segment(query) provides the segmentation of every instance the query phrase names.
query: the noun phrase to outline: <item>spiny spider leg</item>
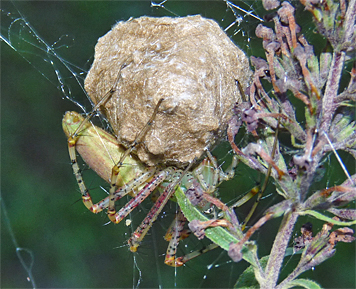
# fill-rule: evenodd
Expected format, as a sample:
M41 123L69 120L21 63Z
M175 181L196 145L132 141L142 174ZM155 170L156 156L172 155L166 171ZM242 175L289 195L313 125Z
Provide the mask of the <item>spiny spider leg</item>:
M182 257L176 258L177 248L180 240L184 239L189 236L189 231L185 229L184 230L184 225L187 220L186 219L183 214L181 210L179 209L174 220L171 225L166 234L164 238L165 238L166 241L170 241L166 252L165 261L164 261L166 265L177 267L177 266L181 266L184 264L180 259L184 257Z
M203 159L203 163L209 164L209 168L210 166L214 170L212 175L209 179L209 174L210 176L212 172L206 171L206 166L201 166L194 172L194 176L198 179L201 186L204 191L209 194L213 193L220 184L224 181L229 180L233 178L235 174L235 170L238 164L238 159L236 155L233 155L232 161L231 165L227 168L225 172L218 167L216 160L208 150L207 152L207 158Z
M117 180L118 182L118 176L120 172L120 167L122 167L124 161L129 155L132 151L134 147L142 141L148 130L149 130L153 123L157 113L160 106L163 101L162 97L158 102L151 117L143 128L139 133L133 143L129 146L116 165L112 169L111 181L109 194L109 198L108 215L111 221L115 222L115 216L116 212L115 205L115 193L118 187Z
M150 191L147 193L150 194L157 186L156 182L158 181L159 177L153 173L157 170L154 168L148 168L148 170L142 173L139 177L135 178L124 185L118 189L115 193L115 201L117 201L129 193L142 184L146 182L151 178L153 179L135 196L142 194L146 191ZM95 213L97 213L101 211L109 206L109 196L95 204L94 204L90 210ZM115 214L115 218L113 222L118 223ZM143 201L147 196L142 199ZM157 180L154 178L158 178Z
M198 167L198 168L195 172L195 176L198 180L203 191L208 192L213 192L216 188L218 184L219 179L218 181L219 176L218 169L215 158L213 157L209 151L207 151L207 158L203 160L203 165ZM213 169L213 173L211 173L211 169Z
M111 221L115 223L119 223L121 221L134 209L148 197L159 185L161 183L171 174L172 174L173 169L174 168L170 167L169 168L159 171L145 187L133 198L123 207L117 212L113 215L111 215L108 211L108 216Z
M76 141L73 139L68 139L68 150L70 158L72 168L78 184L80 191L82 195L82 199L85 206L90 210L93 205L92 199L82 177L81 170L79 167L77 160L76 151L75 149L76 145Z
M126 65L127 64L123 64L120 69L113 85L109 91L103 96L93 108L89 114L88 113L86 117L84 120L78 127L74 133L70 136L68 138L68 145L71 141L71 143L76 143L78 135L78 134L83 128L90 120L99 109L102 106L106 104L106 103L111 97L115 91L115 87L120 79L121 77L121 71Z
M166 188L156 201L154 205L141 224L135 231L132 235L128 242L131 251L136 252L139 245L142 240L152 226L155 221L165 205L174 193L177 185L179 185L185 175L193 177L191 174L186 174L196 160L195 158L187 167L184 171L180 170L175 171L172 176L172 181ZM168 169L174 169L172 167Z
M194 251L190 253L180 257L176 257L177 251L178 246L180 241L186 238L190 235L191 231L186 229L184 229L184 225L187 220L184 216L181 210L179 209L173 222L169 229L169 230L165 236L165 240L170 242L167 249L164 263L169 266L178 267L183 266L187 262L192 259L197 257L207 252L219 247L218 245L214 243L210 244L202 249Z

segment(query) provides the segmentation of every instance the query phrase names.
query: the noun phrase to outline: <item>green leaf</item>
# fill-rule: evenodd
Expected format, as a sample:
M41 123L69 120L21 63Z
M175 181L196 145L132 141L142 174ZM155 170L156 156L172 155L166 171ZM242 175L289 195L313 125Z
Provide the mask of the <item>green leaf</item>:
M225 250L228 251L231 243L236 243L240 240L236 236L232 235L229 231L221 227L216 227L212 228L207 228L205 231L205 236L211 240L211 241L219 246ZM175 196L182 211L184 215L190 223L192 220L206 221L210 220L198 210L194 207L185 195L181 187L177 187L175 192ZM250 248L247 248L247 246L243 246L242 252L243 256L243 259L250 263L250 264L255 265L255 260L252 253Z
M319 284L311 280L305 279L296 279L287 283L283 288L284 289L292 288L297 286L309 289L322 289Z
M238 280L234 286L234 288L245 289L249 288L252 289L256 288L260 288L260 286L257 280L256 280L254 271L254 267L251 265L241 274ZM263 269L266 267L269 256L264 256L266 257L261 258L260 263Z
M356 224L356 220L350 221L341 221L335 220L316 211L312 210L307 210L305 211L299 212L299 215L310 215L318 219L326 222L331 223L335 225L344 226L351 226Z

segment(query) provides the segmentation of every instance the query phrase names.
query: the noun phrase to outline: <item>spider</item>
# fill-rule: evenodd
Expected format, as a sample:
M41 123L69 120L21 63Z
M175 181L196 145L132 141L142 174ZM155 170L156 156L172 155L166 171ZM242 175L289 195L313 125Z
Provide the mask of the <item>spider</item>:
M208 151L224 134L235 103L241 101L241 95L235 84L235 79L242 79L242 84L247 85L251 74L248 68L248 60L244 53L232 43L216 22L197 15L177 18L163 17L142 17L119 22L107 33L99 39L95 47L94 62L85 79L84 86L88 96L95 105L91 113L85 118L74 112L67 112L63 120L63 127L68 139L68 145L71 162L82 196L85 206L95 214L107 208L109 220L117 224L154 191L159 192L159 197L146 217L129 239L130 250L135 252L144 237L169 199L178 191L189 192L192 198L199 197L192 203L204 210L211 205L221 209L225 207L214 199L217 186L223 181L232 178L237 164L237 157L233 157L231 165L225 174L218 166L216 160ZM110 184L109 196L94 204L84 182L77 162L76 149L87 164L101 177ZM184 216L180 212L165 238L170 241L165 260L167 265L178 266L183 265L187 258L176 258L177 243L185 236L183 228ZM98 110L108 119L114 135L92 125L89 120ZM116 211L116 201L129 193L133 198L120 210ZM200 158L205 152L208 157L196 164L196 158Z
M128 241L131 251L136 252L139 245L168 201L174 194L177 186L185 192L189 190L194 192L203 191L211 195L215 194L217 186L222 182L232 178L237 164L237 157L233 156L232 163L225 173L217 165L216 159L207 151L207 157L192 169L193 162L184 170L171 166L160 165L154 166L148 166L141 162L132 152L135 145L140 142L152 123L162 101L160 100L153 112L151 118L140 132L132 145L128 149L119 143L115 136L92 124L89 119L94 113L85 118L75 111L67 112L63 118L62 125L68 140L68 147L73 171L78 183L84 204L92 213L97 213L107 209L108 218L114 223L119 223L146 198L155 190L159 191L160 195L147 215ZM179 240L187 237L182 227L185 221L184 216L180 211L172 224L166 236L166 240L170 241L165 258L165 264L176 267L181 266L190 259L200 255L192 254L177 258L176 253ZM76 150L87 164L103 179L110 184L109 196L94 204L84 181L77 161ZM117 212L114 203L127 194L131 195L132 199ZM196 204L203 210L210 206L209 201L199 200Z

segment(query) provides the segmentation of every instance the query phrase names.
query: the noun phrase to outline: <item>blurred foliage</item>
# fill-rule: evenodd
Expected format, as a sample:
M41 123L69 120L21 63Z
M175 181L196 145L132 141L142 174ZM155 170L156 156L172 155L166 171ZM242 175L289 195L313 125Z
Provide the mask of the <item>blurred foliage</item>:
M2 199L7 209L10 222L19 245L32 251L34 258L33 274L38 287L74 288L153 287L232 287L238 276L248 265L242 262L234 264L222 250L216 250L189 262L185 267L175 269L162 264L167 244L162 238L173 217L176 204L170 203L147 237L136 254L130 253L126 245L131 229L123 224L116 225L105 225L108 220L105 214L93 215L82 204L78 188L70 166L65 137L61 129L61 120L65 111L80 109L62 95L52 66L44 62L41 55L24 47L23 56L31 59L33 66L2 41L1 46L1 130L2 134L1 161L2 181L1 185ZM172 15L168 10L150 6L150 1L24 1L18 2L2 2L2 33L6 38L19 35L14 24L10 30L7 25L17 18L19 11L40 37L50 46L54 44L55 50L61 57L86 71L92 62L95 42L118 21L143 15L156 16ZM311 278L327 288L355 287L355 246L340 243L336 257L301 276ZM14 246L7 228L8 223L2 216L1 245L1 288L24 288L31 287L24 269L17 258ZM216 19L222 27L226 27L236 19L223 1L169 1L164 4L166 8L181 16L198 13L205 17ZM244 17L240 26L229 29L228 33L239 46L249 55L261 55L260 42L254 35L254 29L260 21L251 17ZM235 180L221 185L220 194L224 202L231 201L254 186L259 176L250 173L244 166L240 166ZM271 220L257 235L259 242L259 255L264 256L271 246L277 223ZM64 67L56 67L63 75L63 81L71 88L71 98L90 109L90 105L79 85L67 74ZM321 41L318 37L314 38L312 22L308 13L299 8L303 21L301 25L311 43ZM335 164L326 176L330 186L344 177L332 155L326 165ZM179 253L183 255L191 250L201 248L205 245L192 236L180 247ZM149 200L132 213L133 229L140 223L151 204ZM94 195L103 196L99 182L95 181L91 172L86 171L84 176ZM223 143L214 153L219 157L219 163L229 162L229 144ZM258 1L250 1L238 4L258 15L261 11ZM282 273L288 270L288 264L295 266L297 261L292 256ZM243 217L251 205L246 205L239 214ZM271 195L263 201L268 204L276 197ZM314 222L314 228L321 228L321 222ZM311 218L304 217L299 227ZM23 257L30 263L29 256L23 253ZM343 159L347 163L348 159L346 154ZM261 210L265 207L262 201Z

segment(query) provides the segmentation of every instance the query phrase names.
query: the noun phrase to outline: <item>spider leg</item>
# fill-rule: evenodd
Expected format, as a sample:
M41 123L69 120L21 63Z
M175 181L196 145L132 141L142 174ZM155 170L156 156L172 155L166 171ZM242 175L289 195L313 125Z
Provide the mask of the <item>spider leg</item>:
M196 157L187 167L184 171L180 170L176 170L172 167L169 167L163 170L167 172L167 176L171 176L171 182L164 191L159 197L152 208L139 227L137 228L128 241L128 243L132 252L136 252L139 245L142 240L152 226L155 221L165 205L174 193L177 185L179 185L183 178L187 173L196 160Z
M154 174L156 170L156 169L152 167L153 168L148 168L148 170L144 172L140 175L119 188L114 194L115 198L115 202L117 201L129 193L134 191L134 189L139 187L141 185L149 180ZM93 213L97 213L101 211L109 206L109 196L104 199L93 205L90 209ZM139 194L141 193L141 191L147 189L147 184L146 187L141 190L135 197ZM153 181L152 181L148 183L152 186Z
M128 242L130 246L130 249L132 252L136 252L139 245L142 240L152 226L155 221L165 205L173 194L176 186L179 182L183 173L181 170L175 171L173 167L168 168L163 171L168 175L166 176L173 175L173 179L177 180L168 185L164 192L161 194L141 224L135 231L132 235Z
M165 239L170 241L167 249L164 264L174 267L179 267L184 265L184 264L192 259L197 257L207 252L219 247L219 246L214 243L210 244L204 248L200 250L196 250L190 253L180 257L176 257L177 250L179 241L184 239L188 237L191 231L189 230L185 230L183 226L185 225L186 219L180 209L176 217L171 226L165 237Z
M180 264L178 266L182 266L183 265L187 262L194 258L195 258L212 250L219 247L217 244L213 243L212 243L207 246L199 250L194 251L184 256L176 258L175 260L176 264ZM168 265L172 266L177 267L177 266L171 265L164 262Z
M124 160L129 156L135 146L141 142L149 129L152 125L155 117L162 102L164 101L162 97L158 102L151 117L144 127L139 133L133 143L131 144L120 158L120 159L117 163L112 169L110 189L109 193L109 197L108 214L111 221L115 222L115 216L116 212L115 205L115 193L118 187L117 183L119 178L120 169L123 165Z
M72 167L75 176L81 193L82 195L82 199L85 206L86 206L90 211L93 205L92 199L86 186L83 179L81 171L78 164L77 159L75 147L76 147L77 138L68 138L68 149Z
M108 216L111 221L115 223L119 223L121 221L134 209L144 200L158 187L160 183L164 181L167 177L168 172L164 170L163 170L158 173L159 174L154 175L151 181L147 183L143 189L133 198L123 207L117 212L114 210L108 211Z
M237 156L234 154L230 165L225 171L225 172L221 169L218 170L219 174L218 183L219 186L223 181L231 180L234 176L235 174L235 170L237 166L239 161Z
M188 237L190 233L190 230L183 230L183 227L186 221L187 221L184 215L180 209L178 209L178 210L175 217L167 231L165 237L164 235L164 239L168 242L171 241L177 229L182 232L179 235L179 241L184 239Z
M100 108L101 107L105 105L106 103L111 97L116 90L115 86L116 86L119 81L121 77L121 71L124 67L126 65L122 65L117 76L113 85L108 92L106 92L104 96L98 101L91 111L85 118L72 135L68 138L68 143L72 138L73 140L78 137L78 135L87 124L90 120L97 112Z
M214 158L209 151L207 151L207 157L202 162L194 171L194 175L198 180L200 185L204 192L211 194L215 191L218 186L224 181L230 180L234 177L236 168L238 163L238 159L236 155L233 155L232 162L225 172L220 168L218 167L215 156ZM213 170L213 173L210 171Z
M182 240L188 237L190 231L184 229L184 225L186 221L186 219L183 214L180 208L175 218L167 232L164 238L165 238L166 241L170 241L166 252L165 260L165 264L170 266L177 267L182 266L184 263L181 262L182 257L176 258L177 248L180 240Z

